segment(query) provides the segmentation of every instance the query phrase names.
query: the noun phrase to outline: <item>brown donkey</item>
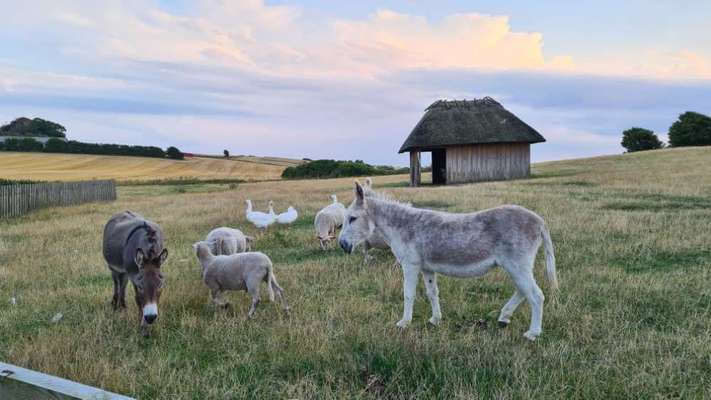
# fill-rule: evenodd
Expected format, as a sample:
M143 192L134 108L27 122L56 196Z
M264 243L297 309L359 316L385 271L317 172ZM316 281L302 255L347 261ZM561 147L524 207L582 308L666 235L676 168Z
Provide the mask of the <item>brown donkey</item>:
M124 211L111 217L104 228L103 245L103 255L112 273L114 284L114 290L112 304L115 310L126 308L125 295L127 281L130 279L134 287L135 297L141 323L141 331L144 336L150 335L150 327L158 317L158 305L164 281L160 268L167 258L168 252L163 246L163 233L158 225L131 211Z

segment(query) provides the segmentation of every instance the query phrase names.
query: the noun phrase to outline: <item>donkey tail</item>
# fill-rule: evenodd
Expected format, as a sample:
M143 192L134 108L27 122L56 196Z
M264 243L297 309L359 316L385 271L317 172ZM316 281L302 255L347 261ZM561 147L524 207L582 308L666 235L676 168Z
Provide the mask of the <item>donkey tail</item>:
M555 261L554 249L549 230L544 225L541 229L545 252L546 262L545 278L552 290L558 289L558 282Z

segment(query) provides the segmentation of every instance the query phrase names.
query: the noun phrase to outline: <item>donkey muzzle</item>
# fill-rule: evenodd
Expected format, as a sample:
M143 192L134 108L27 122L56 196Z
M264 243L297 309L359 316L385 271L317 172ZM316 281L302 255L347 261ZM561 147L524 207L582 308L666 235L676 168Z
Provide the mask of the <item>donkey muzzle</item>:
M339 244L341 247L346 253L350 254L352 253L353 245L348 242L342 239L340 241L339 239Z
M143 311L143 317L146 323L150 324L154 323L158 316L158 309L156 304L155 303L151 303L144 306Z

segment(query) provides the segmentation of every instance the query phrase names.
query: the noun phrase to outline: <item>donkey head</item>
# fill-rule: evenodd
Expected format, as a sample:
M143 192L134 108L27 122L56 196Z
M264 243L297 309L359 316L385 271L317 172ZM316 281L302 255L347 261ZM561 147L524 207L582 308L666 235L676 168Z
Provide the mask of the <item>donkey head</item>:
M161 272L161 267L167 258L168 254L167 249L163 249L158 255L151 247L146 253L143 249L138 248L135 257L135 262L138 267L138 273L134 276L132 280L136 289L136 295L137 301L142 309L143 321L147 324L151 324L158 318L158 305L162 289L164 285L164 278Z
M345 252L351 253L354 248L366 240L375 230L375 226L368 211L368 202L365 194L365 190L356 180L355 187L355 199L348 209L346 215L343 227L339 236L339 243Z

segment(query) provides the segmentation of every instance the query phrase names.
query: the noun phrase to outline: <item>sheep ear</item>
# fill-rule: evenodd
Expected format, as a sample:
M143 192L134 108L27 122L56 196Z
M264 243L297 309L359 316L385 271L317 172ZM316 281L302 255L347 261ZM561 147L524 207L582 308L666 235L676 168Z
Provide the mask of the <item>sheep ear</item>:
M134 259L135 264L137 265L139 269L142 269L144 264L145 256L143 250L139 248L136 252Z

